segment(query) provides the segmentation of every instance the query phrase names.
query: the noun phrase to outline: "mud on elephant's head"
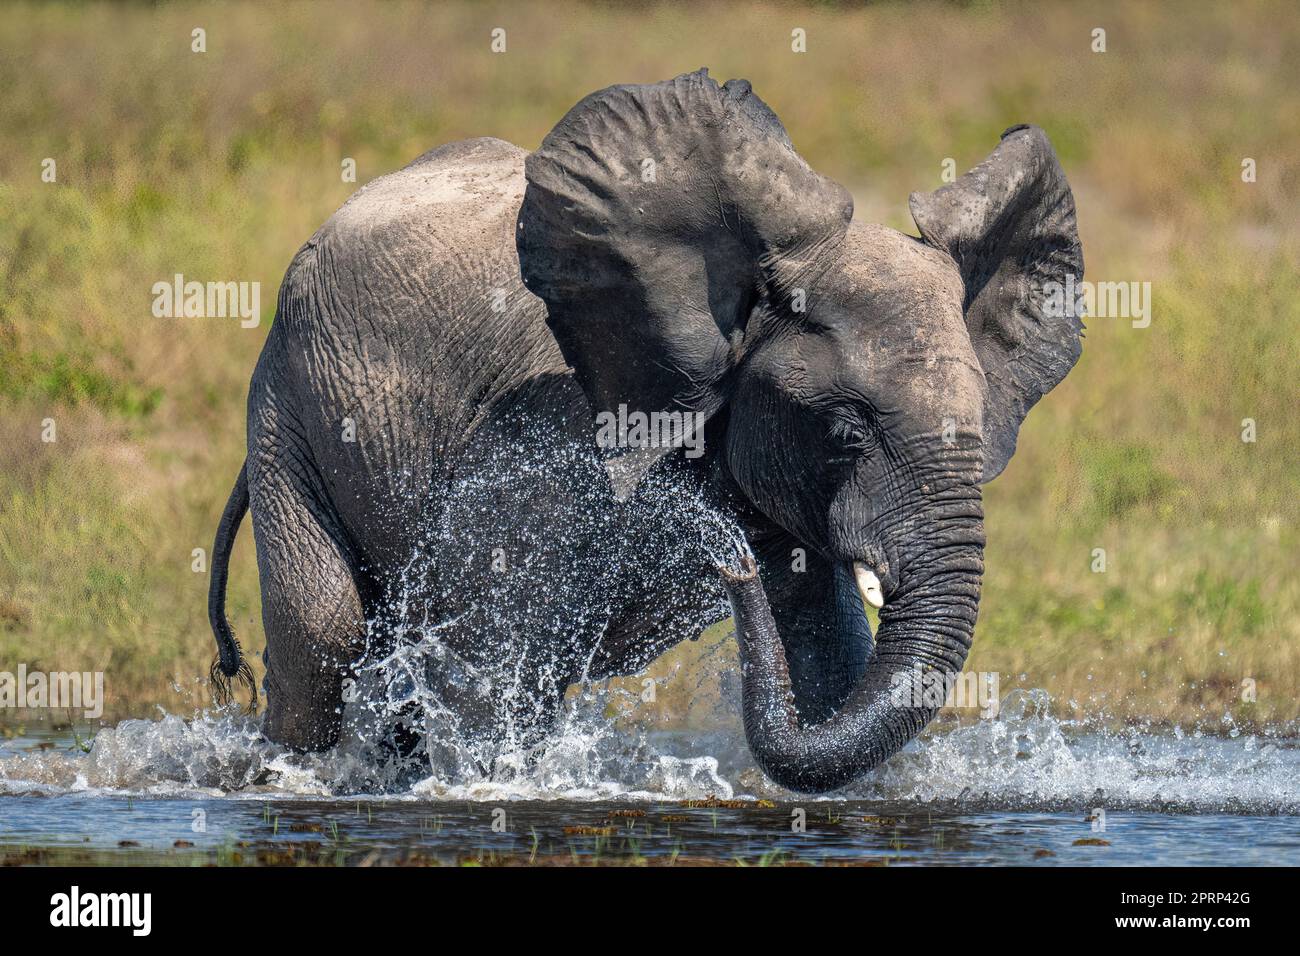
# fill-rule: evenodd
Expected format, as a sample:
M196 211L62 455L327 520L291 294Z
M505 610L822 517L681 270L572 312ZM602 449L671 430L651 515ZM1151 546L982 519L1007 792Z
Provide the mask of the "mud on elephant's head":
M728 577L743 657L747 734L758 761L774 779L801 790L842 785L898 750L927 724L936 708L897 700L897 673L929 669L959 672L969 649L978 604L984 538L980 486L1005 468L1028 410L1064 377L1081 353L1079 310L1048 307L1070 274L1078 287L1083 268L1071 192L1044 132L1028 125L1007 130L991 156L956 182L909 200L921 238L853 221L850 194L803 162L776 115L740 80L719 86L702 71L654 85L612 87L575 105L527 161L528 184L516 237L526 286L546 302L553 332L596 413L618 409L691 411L709 422L710 454L773 539L804 547L817 557L806 573L822 576L824 617L776 606L783 647L763 587L817 606L806 587L782 582L780 565ZM608 462L617 487L626 493L666 448L625 449ZM867 602L883 609L874 651L854 582ZM787 705L791 679L799 713Z

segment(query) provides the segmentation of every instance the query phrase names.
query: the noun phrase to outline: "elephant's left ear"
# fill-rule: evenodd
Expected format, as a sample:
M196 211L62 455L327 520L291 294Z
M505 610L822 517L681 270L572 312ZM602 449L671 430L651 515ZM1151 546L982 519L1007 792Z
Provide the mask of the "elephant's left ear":
M621 414L675 415L698 428L729 401L735 370L760 336L764 317L776 324L795 321L790 303L801 290L816 289L852 219L852 199L842 187L812 170L796 152L778 118L743 79L719 85L703 70L660 83L611 87L588 96L567 113L526 161L527 185L518 219L517 246L524 285L547 304L547 322L596 419L598 443L606 420ZM617 494L628 495L656 459L676 448L675 441L602 448Z
M961 274L965 290L964 311L968 330L988 383L984 415L985 460L982 480L989 481L1003 470L1015 449L1018 431L1030 408L1065 377L1081 354L1083 260L1072 193L1046 134L1035 126L1009 128L990 157L956 181L933 192L912 194L908 205L925 242L951 255Z

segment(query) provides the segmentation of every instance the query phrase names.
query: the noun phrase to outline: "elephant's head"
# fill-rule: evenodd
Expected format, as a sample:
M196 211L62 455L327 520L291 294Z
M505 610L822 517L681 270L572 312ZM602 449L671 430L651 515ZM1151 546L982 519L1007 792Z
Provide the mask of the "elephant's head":
M1053 284L1083 278L1072 195L1045 135L1035 127L1012 127L989 158L956 182L909 201L922 238L852 221L851 196L801 160L776 116L741 80L719 86L702 71L657 85L612 87L575 105L527 161L528 186L519 219L518 246L526 286L546 301L552 330L596 413L618 409L698 411L708 422L712 456L741 500L763 572L723 575L736 613L742 654L746 733L758 762L773 779L798 790L825 790L844 784L891 755L919 733L936 711L897 695L897 672L960 671L969 650L978 605L984 538L980 486L1005 468L1027 410L1064 377L1081 352L1078 310L1046 307ZM610 472L625 493L666 448L642 448L611 455ZM881 608L874 653L861 599Z

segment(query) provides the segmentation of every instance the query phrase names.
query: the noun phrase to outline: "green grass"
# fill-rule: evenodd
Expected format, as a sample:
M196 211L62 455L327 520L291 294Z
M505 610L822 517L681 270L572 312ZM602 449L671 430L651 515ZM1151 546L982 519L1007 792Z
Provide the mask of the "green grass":
M429 6L15 4L0 24L0 310L0 664L105 670L111 716L201 706L212 647L204 610L207 576L190 571L192 549L206 548L243 454L245 388L274 310L274 291L294 251L357 186L340 180L340 161L355 158L361 184L448 140L489 133L531 148L578 98L609 83L660 79L707 64L716 77L747 76L783 119L806 159L853 190L860 216L911 231L907 192L936 187L945 157L964 169L985 157L1006 125L1030 120L1049 130L1076 190L1089 279L1152 282L1153 324L1145 330L1111 318L1091 321L1081 364L1030 417L1009 470L986 489L988 569L972 667L1050 691L1062 712L1135 719L1283 724L1300 716L1300 588L1297 584L1295 372L1300 363L1295 185L1300 176L1300 28L1286 5L872 5L547 5L446 3ZM734 656L718 631L660 660L651 673L670 677L646 720L708 720ZM261 281L263 322L251 330L232 320L159 320L150 315L151 284L172 276ZM247 647L260 648L260 609L251 536L245 527L233 559L228 610ZM489 30L507 27L508 53L489 53ZM194 25L208 29L208 53L189 52ZM1090 30L1107 28L1109 53L1090 52ZM809 53L790 53L791 28L808 31ZM1240 182L1242 157L1257 159L1258 182ZM1258 702L1239 701L1244 677L1258 681ZM40 181L43 158L56 159L58 182ZM1091 572L1093 548L1107 549L1107 572ZM1240 441L1242 419L1256 420L1257 442ZM58 442L40 441L46 418L56 422Z

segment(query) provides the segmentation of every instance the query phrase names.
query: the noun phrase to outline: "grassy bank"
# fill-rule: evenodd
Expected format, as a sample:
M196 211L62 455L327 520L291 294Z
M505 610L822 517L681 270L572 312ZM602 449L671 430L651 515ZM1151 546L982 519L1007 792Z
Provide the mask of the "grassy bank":
M859 216L909 230L907 192L937 187L945 157L962 170L984 158L1008 124L1038 122L1052 135L1076 192L1089 279L1152 283L1151 326L1091 320L1080 366L1029 418L1011 467L987 489L988 571L971 668L1001 673L1003 686L1045 687L1063 713L1192 722L1282 725L1300 716L1300 584L1295 577L1300 313L1296 195L1300 174L1300 25L1287 5L894 5L859 7L482 4L434 5L10 5L0 26L0 554L0 669L105 670L112 716L202 706L212 645L205 614L206 573L192 570L194 548L206 548L243 454L246 384L274 311L274 291L295 249L357 186L340 180L340 162L354 158L361 184L446 141L490 133L530 149L580 96L614 82L657 80L707 64L716 77L746 76L779 114L808 162L853 189ZM731 643L714 635L661 659L656 720L705 719L734 664ZM150 312L152 283L175 275L260 281L263 322L251 330L233 320L155 319ZM246 526L233 558L228 608L247 646L261 650L260 608L251 536ZM491 29L507 29L507 53L491 53ZM808 53L791 53L792 29L807 31ZM194 28L206 29L206 53L190 52ZM1093 28L1106 29L1107 52L1091 51ZM1257 182L1242 182L1241 162L1256 160ZM56 182L42 182L43 159L55 160ZM1242 701L1242 679L1255 681L1256 701ZM1245 418L1255 420L1256 441L1240 439ZM1093 572L1096 548L1106 550L1106 571Z

